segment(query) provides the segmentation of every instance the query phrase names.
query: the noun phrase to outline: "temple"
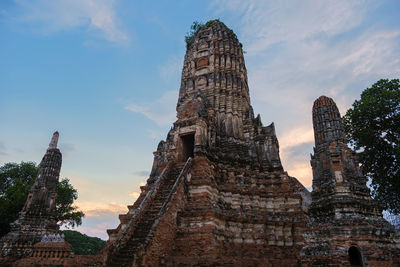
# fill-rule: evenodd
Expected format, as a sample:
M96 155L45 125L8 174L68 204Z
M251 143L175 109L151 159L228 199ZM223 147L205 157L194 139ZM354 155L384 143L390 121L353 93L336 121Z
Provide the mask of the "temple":
M400 244L395 228L382 218L382 210L372 199L364 177L360 171L356 155L347 145L339 110L332 99L322 96L315 101L312 112L315 137L315 148L311 160L313 172L313 189L311 194L296 178L290 176L282 167L274 123L264 126L260 115L255 116L250 100L246 69L242 47L233 31L217 19L200 27L188 40L188 45L183 65L181 83L177 105L177 118L164 140L160 142L155 152L151 173L136 202L128 206L129 212L119 215L120 224L115 228L107 230L110 239L97 257L70 257L68 246L54 245L62 248L60 260L50 261L61 266L345 266L400 266ZM44 235L56 230L50 217L52 204L51 177L57 177L62 157L49 156L58 151L53 142L41 164L41 173L36 184L46 185L33 187L20 218L14 225L33 224L34 216L28 216L29 208L35 206L31 211L48 210L46 219L49 223L36 231L29 248ZM50 263L39 255L54 255L53 244L41 240L22 266L43 266ZM10 236L22 237L29 236L31 232L24 232L14 227ZM49 206L34 204L34 198L48 199ZM3 253L11 250L12 245L3 245ZM45 172L49 178L42 182ZM41 193L40 188L45 188L46 193Z
M177 118L165 141L161 141L155 153L151 174L138 199L129 209L129 213L120 215L120 225L115 229L108 230L109 240L103 252L107 266L317 266L382 266L397 266L399 250L398 238L393 227L382 218L382 210L372 201L365 177L361 175L355 153L347 147L340 115L335 103L330 98L320 97L314 102L313 115L316 148L311 160L313 171L313 190L311 195L299 182L284 171L279 156L279 146L273 122L268 126L263 126L260 115L255 116L250 101L246 69L241 46L235 34L220 21L211 21L198 30L188 44L183 66L177 109Z
M61 167L62 157L57 145L59 133L55 131L48 148L39 166L38 177L30 190L25 204L17 220L11 224L11 231L0 240L1 253L2 257L18 258L30 255L32 251L34 244L41 241L44 234L57 234L59 227L55 215L55 202L57 194L57 185L59 181L59 175Z

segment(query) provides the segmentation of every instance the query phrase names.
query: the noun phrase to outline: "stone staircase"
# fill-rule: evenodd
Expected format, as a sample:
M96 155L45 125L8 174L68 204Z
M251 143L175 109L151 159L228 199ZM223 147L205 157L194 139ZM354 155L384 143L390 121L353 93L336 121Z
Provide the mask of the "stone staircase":
M154 196L147 200L149 203L143 203L147 201L144 199L141 205L143 205L143 210L141 210L136 222L129 226L124 236L119 240L116 243L109 255L107 261L106 266L113 266L117 267L132 266L135 252L137 252L140 247L146 243L146 239L148 238L152 227L158 218L161 217L168 203L170 195L175 183L179 177L179 176L185 165L185 161L181 163L175 163L170 166L164 175L161 175L159 184L154 184L155 189L154 192Z

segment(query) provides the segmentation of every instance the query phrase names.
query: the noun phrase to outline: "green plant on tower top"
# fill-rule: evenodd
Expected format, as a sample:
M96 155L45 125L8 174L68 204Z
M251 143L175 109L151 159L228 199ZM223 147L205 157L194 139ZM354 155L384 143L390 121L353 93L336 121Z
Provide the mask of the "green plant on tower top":
M210 20L204 24L204 23L196 21L193 22L190 28L190 30L185 36L186 48L188 49L192 44L197 33L204 28L206 28L214 26L218 24L222 24L226 27L229 34L230 35L234 36L235 40L237 37L235 33L222 22L218 19L213 19L215 20ZM239 42L241 49L243 45Z

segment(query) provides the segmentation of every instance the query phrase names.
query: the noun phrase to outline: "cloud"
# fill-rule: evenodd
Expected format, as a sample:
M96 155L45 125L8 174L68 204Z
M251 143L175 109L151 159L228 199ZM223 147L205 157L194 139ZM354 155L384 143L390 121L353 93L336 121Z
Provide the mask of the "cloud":
M131 104L126 106L125 109L142 114L160 126L165 126L169 125L174 121L176 117L176 113L175 109L178 96L178 91L174 90L172 91L168 91L160 98L152 102L137 104Z
M50 1L44 0L33 1L23 0L15 0L18 5L23 8L23 15L18 19L22 22L29 23L34 23L42 32L49 33L68 30L79 27L84 28L105 40L118 44L126 44L130 41L127 35L120 27L116 14L116 0L71 0L67 1L57 0Z
M117 227L119 223L118 214L126 214L128 210L126 206L118 203L113 202L106 204L101 204L94 202L76 202L80 209L84 211L85 215L82 225L74 229L90 236L95 236L105 240L107 240L108 236L106 232L107 229L112 229Z
M289 131L285 133L281 136L279 141L280 143L280 147L282 150L294 148L292 147L298 147L299 145L311 143L314 141L314 136L313 129L305 126L301 126L303 127L293 128Z
M246 49L250 53L259 53L274 44L282 42L289 42L313 38L319 35L333 36L348 30L352 29L360 24L366 12L365 1L360 0L350 1L344 0L326 1L310 0L294 2L289 0L279 1L262 1L252 0L244 1L216 0L213 5L219 7L218 11L227 10L240 14L242 24L241 33L249 45Z
M133 103L126 106L125 109L142 114L154 122L159 126L169 126L176 118L176 103L178 96L178 90L168 90L159 98L152 102L142 103ZM180 79L183 60L181 54L177 55L171 55L166 62L158 66L158 71L161 79L165 87L170 88L178 88L180 83ZM149 135L152 139L161 139L165 133L164 132L164 128L162 131L158 130L148 129Z
M289 175L294 176L300 180L306 187L311 185L312 179L312 174L310 164L309 165L310 155L314 142L314 138L313 131L310 127L302 126L300 127L291 129L291 130L284 133L279 140L280 146L280 153L283 166L288 171Z
M399 43L400 30L394 30L390 31L383 31L374 33L368 32L359 37L352 43L346 43L342 45L345 54L332 63L339 67L351 68L353 75L358 76L371 73L377 73L383 75L389 75L393 76L398 74L400 71L400 58L398 57L393 58L394 55L399 55L398 51L394 53L394 49Z
M114 216L118 217L118 214L126 213L128 208L124 205L117 203L113 202L106 204L102 204L91 202L76 202L77 206L84 212L86 217L101 217Z
M125 109L141 114L157 124L159 126L157 130L147 128L150 138L157 140L162 139L165 133L165 126L171 125L176 118L176 106L178 95L178 89L166 91L159 99L151 102L132 103L125 106ZM165 63L158 65L158 72L163 84L167 88L179 88L180 83L180 79L183 61L181 53L178 55L171 55Z
M302 182L304 186L309 187L312 185L312 172L310 164L310 154L312 151L314 143L313 140L309 142L300 142L296 144L289 146L285 146L281 151L281 155L282 163L286 171L288 171L289 175L294 176Z

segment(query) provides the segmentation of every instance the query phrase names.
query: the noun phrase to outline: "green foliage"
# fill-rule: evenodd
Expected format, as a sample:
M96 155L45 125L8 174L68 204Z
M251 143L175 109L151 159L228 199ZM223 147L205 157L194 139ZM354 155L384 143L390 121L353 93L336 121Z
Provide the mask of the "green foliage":
M0 237L4 235L10 231L10 224L17 219L26 201L28 193L36 179L39 169L34 162L21 162L20 164L12 163L7 163L0 167ZM73 227L81 224L82 222L83 212L78 210L77 207L73 206L73 202L77 199L77 190L73 188L73 186L69 184L69 180L64 178L58 185L57 189L58 193L56 201L56 211L58 222Z
M185 38L186 46L187 50L193 42L194 38L194 37L201 28L204 27L204 24L200 22L196 21L194 21L190 28L190 31L186 34Z
M19 211L23 208L29 191L34 182L38 172L38 169L33 162L21 162L21 164L11 163L7 163L0 167L0 237L4 235L10 231L10 223L18 219Z
M60 231L60 234L64 234L65 236L65 241L66 241L71 244L72 248L72 251L77 255L94 255L98 253L104 246L106 242L103 240L99 238L95 237L90 237L86 235L76 231L68 230L64 230L66 231Z
M37 176L38 169L33 162L21 162L21 164L11 163L7 163L0 167L0 197L8 190L8 188L13 186L16 180L18 180L24 183L30 181Z
M194 21L190 28L190 31L186 34L185 38L186 46L187 50L193 42L195 36L201 29L211 27L218 24L226 25L218 19L213 19L215 20L210 20L204 24L204 23L196 21ZM234 36L237 40L237 37L235 33L229 28L227 26L228 32L229 34ZM243 44L239 43L241 47L243 46L241 45Z
M389 80L382 79L363 91L361 95L361 99L355 101L344 117L345 128L348 139L358 153L363 173L371 179L371 184L374 198L382 204L384 208L394 214L400 214L400 83L398 79Z
M60 182L58 183L57 188L56 211L57 215L57 220L63 224L67 225L69 227L74 227L82 224L82 218L84 217L84 213L78 210L78 207L74 206L73 203L78 197L77 191L69 182L69 178L65 178Z

